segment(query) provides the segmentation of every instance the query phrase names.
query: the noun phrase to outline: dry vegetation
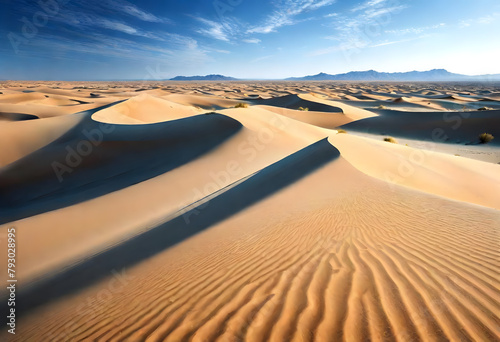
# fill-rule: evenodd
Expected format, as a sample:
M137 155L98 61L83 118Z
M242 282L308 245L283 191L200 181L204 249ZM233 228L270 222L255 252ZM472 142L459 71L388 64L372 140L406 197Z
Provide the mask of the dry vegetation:
M386 142L395 143L393 144L398 144L398 142L395 138L391 137L385 137L383 140Z

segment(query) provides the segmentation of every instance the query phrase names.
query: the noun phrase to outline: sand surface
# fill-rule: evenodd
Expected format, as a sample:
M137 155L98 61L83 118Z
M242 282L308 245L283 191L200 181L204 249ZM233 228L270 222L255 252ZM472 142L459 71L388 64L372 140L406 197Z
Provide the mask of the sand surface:
M464 84L297 82L23 82L0 82L0 213L0 242L6 242L8 228L16 227L17 335L11 337L3 326L0 340L28 341L500 341L500 88L491 84ZM489 133L496 137L489 143L480 143L479 134ZM7 292L1 290L1 305L6 313ZM6 258L0 258L0 273L7 274ZM397 140L394 144L383 140L390 136Z

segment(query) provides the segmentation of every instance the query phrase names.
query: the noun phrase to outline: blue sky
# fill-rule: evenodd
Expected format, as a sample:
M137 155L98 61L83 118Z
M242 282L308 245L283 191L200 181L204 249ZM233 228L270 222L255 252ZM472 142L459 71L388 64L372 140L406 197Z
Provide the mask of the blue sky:
M63 80L165 79L180 75L202 75L216 73L240 78L271 79L314 74L321 72L334 73L372 69L389 72L445 68L452 72L474 75L500 72L500 1L496 0L271 0L165 0L161 1L101 0L0 0L0 79Z

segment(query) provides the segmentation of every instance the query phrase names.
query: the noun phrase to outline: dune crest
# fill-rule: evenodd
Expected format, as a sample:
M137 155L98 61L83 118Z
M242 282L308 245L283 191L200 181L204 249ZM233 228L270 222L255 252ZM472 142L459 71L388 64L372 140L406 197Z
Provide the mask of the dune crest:
M185 106L160 98L147 94L140 94L116 105L99 111L93 114L92 118L97 121L106 123L121 124L137 124L154 123L184 118L206 112L191 106Z

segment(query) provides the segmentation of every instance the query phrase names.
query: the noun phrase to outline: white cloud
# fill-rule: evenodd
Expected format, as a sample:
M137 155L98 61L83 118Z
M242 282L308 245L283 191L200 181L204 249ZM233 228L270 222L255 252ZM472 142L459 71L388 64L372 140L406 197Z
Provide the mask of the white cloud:
M309 57L311 57L323 55L341 51L346 51L367 48L372 48L403 43L420 39L427 37L429 35L422 35L417 37L412 38L393 41L388 41L388 40L376 43L370 43L366 41L362 40L356 40L346 41L339 45L316 50L308 54Z
M462 20L459 25L459 26L463 28L472 26L473 25L479 25L477 24L487 25L496 22L499 18L500 20L500 13L496 12L482 17L471 19L466 20Z
M441 23L436 25L421 27L414 27L402 29L388 30L384 31L385 33L390 34L400 35L413 34L419 34L425 31L427 31L441 28L446 26L446 24L445 23Z
M382 16L382 15L395 13L407 7L404 5L398 5L396 6L380 8L376 9L377 8L371 8L366 10L364 16L365 18L370 19Z
M139 8L135 5L125 0L109 0L102 3L105 6L129 15L141 20L149 22L166 23L171 23L171 20L166 18L161 18L153 14Z
M306 56L313 57L328 54L340 51L342 50L342 46L332 46L328 47L320 49L311 52Z
M265 56L259 57L251 61L251 63L255 63L271 58L275 56L273 55L269 55Z
M132 27L120 22L108 20L106 19L101 19L95 22L101 27L105 28L122 32L133 35L138 35L138 30Z
M323 7L331 5L337 1L335 0L283 0L277 5L278 9L274 11L268 16L263 24L249 29L246 33L258 33L267 34L275 31L282 26L293 25L299 22L295 17L306 12L316 10Z
M233 22L226 20L219 22L217 22L199 17L193 17L197 20L205 25L207 27L198 29L197 32L211 38L223 41L229 42L232 37L239 31L238 25Z
M337 46L332 46L314 51L308 56L315 56L327 54L339 51L347 51L355 49L359 50L373 45L375 40L383 33L382 28L390 23L392 15L407 7L405 5L401 5L399 0L368 0L359 5L353 7L348 15L344 15L340 14L332 17L332 25L336 32L332 35L326 36L325 39L335 40L339 42Z
M427 37L425 36L421 36L413 38L394 41L387 41L379 43L374 44L369 46L370 47L378 47L390 45L402 43L416 40L421 39Z
M250 43L257 44L261 42L261 40L257 38L249 38L247 39L243 39L242 41L246 43Z
M370 1L365 1L364 3L357 6L351 9L352 12L355 12L368 9L369 8L375 7L384 3L388 1L386 0L368 0Z
M135 17L144 21L153 22L162 22L163 20L150 13L145 12L141 10L134 6L128 5L122 8L123 12Z

